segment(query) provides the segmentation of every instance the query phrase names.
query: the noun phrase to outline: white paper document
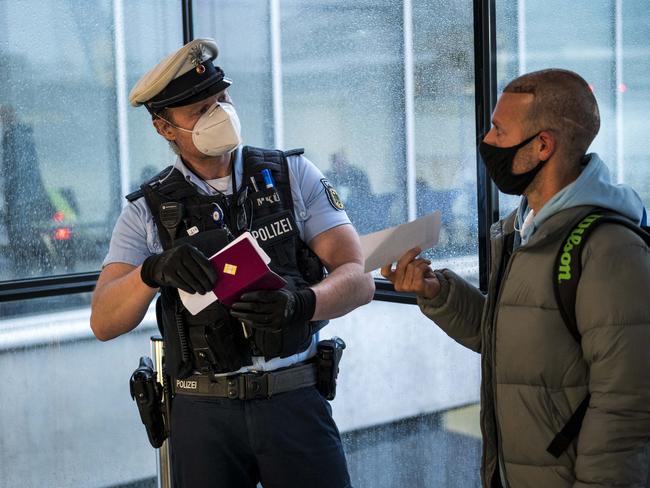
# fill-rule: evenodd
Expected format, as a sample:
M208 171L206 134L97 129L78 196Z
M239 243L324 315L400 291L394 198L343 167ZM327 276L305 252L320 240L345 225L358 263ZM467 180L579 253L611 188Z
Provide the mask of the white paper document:
M395 262L409 250L415 247L420 247L423 251L434 246L438 241L441 224L441 215L438 210L413 221L367 235L361 236L361 244L365 259L365 272L370 272L387 264Z
M203 295L199 294L200 293L191 294L181 289L178 289L179 296L183 304L189 312L193 315L197 314L212 303L218 299L212 290Z

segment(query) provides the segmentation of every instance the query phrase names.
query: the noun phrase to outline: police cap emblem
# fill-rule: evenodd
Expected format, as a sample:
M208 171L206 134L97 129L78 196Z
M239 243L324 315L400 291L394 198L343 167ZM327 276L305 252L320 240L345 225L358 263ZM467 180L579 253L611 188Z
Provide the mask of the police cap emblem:
M341 211L345 209L343 202L336 191L333 187L329 182L327 178L323 178L320 180L323 185L328 199L332 207L337 210Z

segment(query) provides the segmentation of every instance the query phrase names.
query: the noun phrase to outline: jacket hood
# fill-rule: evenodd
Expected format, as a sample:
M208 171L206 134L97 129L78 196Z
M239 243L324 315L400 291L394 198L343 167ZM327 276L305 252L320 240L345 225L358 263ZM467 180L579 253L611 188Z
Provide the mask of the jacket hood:
M634 189L625 184L612 184L609 169L596 153L586 155L583 169L579 177L552 197L533 218L531 222L524 222L530 211L526 197L522 197L517 216L517 227L521 229L521 243L525 244L539 227L549 218L560 211L579 206L595 206L605 208L619 213L637 223L641 223L645 213L643 202Z

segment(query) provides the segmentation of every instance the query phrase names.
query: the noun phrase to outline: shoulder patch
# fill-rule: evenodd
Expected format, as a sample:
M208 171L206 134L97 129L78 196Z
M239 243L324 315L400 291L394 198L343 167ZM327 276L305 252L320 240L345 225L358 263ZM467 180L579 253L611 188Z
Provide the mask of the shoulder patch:
M323 178L320 180L325 189L326 194L329 201L331 205L335 210L340 211L345 209L343 202L336 191L330 183L327 178Z

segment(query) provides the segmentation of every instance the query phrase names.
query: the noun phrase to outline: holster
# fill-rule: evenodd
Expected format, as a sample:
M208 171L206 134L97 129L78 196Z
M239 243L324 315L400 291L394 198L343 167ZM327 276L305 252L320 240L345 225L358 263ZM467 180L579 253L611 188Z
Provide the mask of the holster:
M131 396L136 402L143 425L144 424L151 445L155 448L160 448L168 435L162 409L163 386L156 381L156 374L154 370L152 360L148 357L144 356L140 358L139 367L135 370L130 379L130 390Z
M334 400L336 393L336 384L339 371L339 364L344 350L346 346L343 340L337 336L333 338L321 341L317 344L317 353L316 357L317 369L317 388L321 395L328 400Z

